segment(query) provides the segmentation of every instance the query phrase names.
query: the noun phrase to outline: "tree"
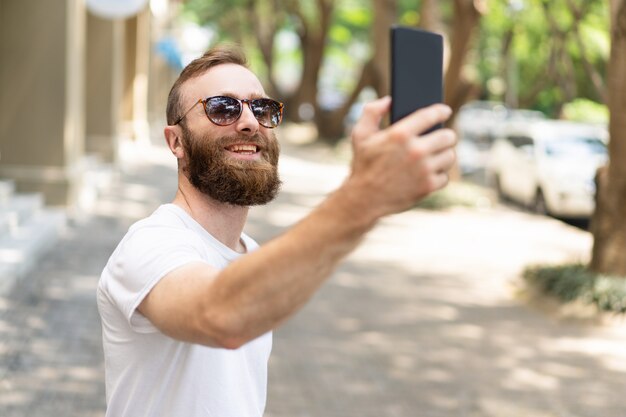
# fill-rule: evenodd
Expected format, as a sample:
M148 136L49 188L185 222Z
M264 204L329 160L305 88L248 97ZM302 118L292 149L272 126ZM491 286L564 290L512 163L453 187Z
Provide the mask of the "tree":
M608 165L598 171L597 180L596 210L592 220L591 228L594 238L592 254L591 269L599 273L626 276L626 128L626 70L626 0L611 0L611 50L608 71L608 102L610 113L609 131L610 135Z
M444 80L445 84L445 96L444 101L456 112L469 98L477 93L477 86L473 83L464 78L462 71L468 53L470 49L475 30L478 26L481 17L487 10L486 0L454 0L454 9L451 27L450 56Z
M301 111L304 105L312 109L320 137L332 143L344 135L343 120L365 86L371 85L375 78L373 60L355 63L353 57L348 68L337 66L334 77L345 81L341 93L344 97L343 102L331 108L325 103L320 101L321 74L328 59L336 56L338 51L346 57L353 42L372 42L367 37L373 14L365 5L346 1L324 0L236 0L229 2L198 0L188 0L185 4L186 11L195 17L197 22L217 29L220 39L233 40L244 45L250 54L255 56L257 51L263 65L269 93L285 102L285 118L294 121L306 120ZM297 86L285 92L273 76L277 59L275 47L277 36L281 31L287 31L296 35L299 41L299 47L296 54L300 60L301 74ZM376 8L382 3L391 8L396 0L373 0ZM361 66L360 76L355 83L354 66L358 75ZM386 17L390 13L380 13Z
M315 7L307 8L302 6L305 2L295 0L285 1L289 14L296 22L296 32L299 38L302 51L302 73L299 85L292 96L286 100L288 112L287 116L293 120L299 120L298 110L302 104L312 105L317 115L320 111L318 100L318 88L320 72L323 62L326 45L332 21L331 19L335 3L331 0L315 0Z
M481 20L480 36L472 61L476 70L475 74L482 87L482 99L503 100L512 107L530 108L542 111L554 117L560 117L563 106L574 99L582 99L605 104L606 81L605 76L609 53L608 6L606 0L509 0L489 3L489 11Z
M389 93L389 44L388 39L389 27L395 22L397 5L395 0L372 0L373 12L373 20L370 26L370 37L369 42L372 46L369 59L361 66L360 73L356 83L350 88L343 102L338 108L327 111L320 109L316 114L316 124L321 138L330 143L334 143L344 136L344 121L350 110L365 87L373 87L377 92L381 96Z
M343 124L346 116L364 88L368 86L374 88L379 96L389 95L390 85L390 56L389 33L390 26L395 23L397 12L397 0L373 0L373 19L370 42L372 46L371 57L362 66L358 80L340 107L331 111L318 111L316 119L316 124L321 137L332 143L343 136L344 132Z

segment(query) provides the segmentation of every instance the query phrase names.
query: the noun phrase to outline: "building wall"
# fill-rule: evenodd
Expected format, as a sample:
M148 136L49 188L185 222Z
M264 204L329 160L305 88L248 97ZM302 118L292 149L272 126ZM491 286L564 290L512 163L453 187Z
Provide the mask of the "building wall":
M77 168L78 159L83 152L84 108L83 84L85 10L80 0L68 0L59 6L59 2L42 2L34 0L0 0L0 55L2 60L0 69L0 176L14 178L19 188L30 191L41 189L54 204L64 204L71 196L76 181L72 175Z
M155 84L151 78L151 27L154 19L147 7L136 16L127 19L107 20L90 15L85 8L83 0L38 1L34 0L0 0L0 179L14 179L18 190L43 192L47 205L73 205L81 188L88 155L97 155L102 161L115 164L117 160L118 142L122 136L137 140L147 140L150 135L148 120L149 109L155 107L164 108L164 104L148 104L149 97L162 98L162 94L149 93Z
M104 162L116 162L120 132L120 122L122 114L121 102L123 89L124 39L124 22L119 20L111 20L99 18L88 13L87 19L86 78L86 152L90 154L98 154Z

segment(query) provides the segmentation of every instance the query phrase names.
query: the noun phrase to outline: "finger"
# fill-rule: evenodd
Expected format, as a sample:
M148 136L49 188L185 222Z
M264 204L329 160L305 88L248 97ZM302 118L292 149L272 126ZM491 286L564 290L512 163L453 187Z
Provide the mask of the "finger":
M429 185L430 185L429 189L431 193L432 192L439 190L445 187L449 182L449 176L447 172L443 172L435 174L431 177L431 179Z
M426 135L414 138L409 143L412 155L416 158L422 158L432 154L438 153L455 146L457 142L457 135L452 129L439 129Z
M449 171L453 166L456 160L456 153L453 148L449 148L441 152L435 154L431 157L427 163L430 170L435 173L445 173Z
M391 99L388 95L384 97L368 103L364 106L362 115L352 130L352 139L355 141L359 141L364 139L379 131L382 118L388 113L390 109Z
M392 128L400 130L404 130L413 134L421 134L437 124L442 123L449 119L453 111L447 105L441 104L435 104L416 111L407 116L394 124Z

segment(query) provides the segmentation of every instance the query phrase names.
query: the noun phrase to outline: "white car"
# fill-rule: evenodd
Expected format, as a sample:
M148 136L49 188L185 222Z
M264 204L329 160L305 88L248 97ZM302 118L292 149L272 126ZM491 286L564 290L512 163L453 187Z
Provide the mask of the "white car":
M595 205L595 175L598 168L606 163L608 155L606 144L608 135L605 128L593 125L551 120L537 121L515 122L504 125L489 154L487 166L487 177L496 187L501 196L509 198L534 209L536 212L566 218L586 218L592 215Z
M460 109L455 121L455 126L460 138L472 142L481 147L490 145L497 136L500 128L503 124L512 121L545 120L545 116L542 112L524 109L512 109L505 106L504 103L491 101L475 101L464 104Z

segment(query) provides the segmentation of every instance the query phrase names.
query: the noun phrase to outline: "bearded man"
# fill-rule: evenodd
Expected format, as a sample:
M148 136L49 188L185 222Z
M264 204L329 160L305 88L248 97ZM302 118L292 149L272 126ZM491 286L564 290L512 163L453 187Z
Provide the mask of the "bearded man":
M454 159L455 134L446 128L421 136L432 126L448 119L452 111L446 106L437 105L418 111L382 131L379 125L391 105L388 96L368 104L351 134L355 152L350 173L344 183L314 210L291 229L260 248L243 230L250 206L268 203L275 197L280 185L277 169L279 146L272 129L281 124L283 105L267 97L259 80L247 67L245 58L237 48L216 47L189 64L172 87L168 100L165 139L178 164L178 189L174 199L131 227L106 264L98 285L97 300L102 321L106 379L107 417L261 417L266 402L267 364L272 341L270 332L301 308L331 273L334 267L352 250L381 217L408 209L428 194L446 185Z

